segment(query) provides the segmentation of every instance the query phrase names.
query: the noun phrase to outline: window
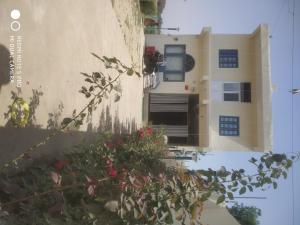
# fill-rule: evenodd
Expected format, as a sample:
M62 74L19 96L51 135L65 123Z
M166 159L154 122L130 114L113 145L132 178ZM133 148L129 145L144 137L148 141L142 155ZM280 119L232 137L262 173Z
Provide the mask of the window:
M189 72L190 71L194 68L195 62L194 58L192 56L188 54L186 54L185 61L185 72Z
M222 136L239 136L239 117L231 116L220 116L219 119L219 135Z
M224 83L223 85L224 101L236 101L247 102L251 102L251 83L247 82L243 82L245 83Z
M219 68L238 68L238 50L234 49L220 49L219 52Z
M240 97L240 83L224 83L224 101L239 101Z
M165 60L164 77L164 81L184 81L185 77L184 78L185 70L185 45L166 45L165 48Z
M251 102L251 83L242 83L240 84L241 96L241 102Z

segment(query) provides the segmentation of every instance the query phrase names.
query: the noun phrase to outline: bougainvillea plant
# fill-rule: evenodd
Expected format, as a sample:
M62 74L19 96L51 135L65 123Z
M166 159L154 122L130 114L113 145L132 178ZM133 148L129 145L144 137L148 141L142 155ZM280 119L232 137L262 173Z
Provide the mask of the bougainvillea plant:
M48 165L43 164L30 167L25 170L13 175L2 174L0 181L0 197L2 217L0 219L10 224L128 224L172 224L176 220L184 224L189 221L193 224L199 224L204 202L213 195L217 197L216 202L220 203L228 199L233 199L234 194L243 194L256 188L264 188L271 185L274 189L278 187L276 181L279 177L286 177L295 157L289 158L283 154L266 153L259 159L251 158L250 162L256 167L257 173L249 176L243 169L227 171L223 166L217 171L210 169L206 170L190 171L180 168L168 168L162 159L167 155L163 134L148 127L139 130L131 134L114 136L110 134L102 134L95 143L79 146L70 153Z

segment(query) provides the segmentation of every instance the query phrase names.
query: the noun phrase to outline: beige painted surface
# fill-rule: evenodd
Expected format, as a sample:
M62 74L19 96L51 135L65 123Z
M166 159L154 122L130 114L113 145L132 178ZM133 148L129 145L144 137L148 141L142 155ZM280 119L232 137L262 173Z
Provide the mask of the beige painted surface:
M40 99L40 103L35 113L36 119L35 125L39 125L42 130L46 128L49 117L48 113L54 113L61 102L65 106L61 118L71 115L73 110L82 108L88 101L78 91L84 83L80 72L104 71L103 66L89 52L93 52L110 57L115 56L127 65L135 64L138 71L141 71L144 39L142 23L136 12L138 6L120 0L114 0L114 7L110 0L101 0L97 1L91 0L57 0L53 1L45 0L28 0L24 1L10 0L0 0L0 44L9 49L10 35L22 36L22 84L20 96L29 102L32 95L32 88L44 92ZM143 86L142 78L125 76L121 79L122 95L121 99L118 103L114 103L114 96L105 100L100 108L92 114L92 130L97 130L102 112L112 119L112 124L117 119L126 126L140 126L142 121L142 106ZM11 91L17 92L16 83L2 82L0 88L0 126L4 126L8 120L4 118L4 113L7 112L8 106L11 102ZM11 9L19 9L22 15L18 20L21 25L21 29L14 33L10 28L10 24L13 20L10 16ZM9 146L5 145L6 151L13 149L19 152L13 145ZM87 125L81 127L81 131L87 131ZM0 142L6 137L0 135ZM16 130L15 141L19 137ZM128 18L126 22L123 18ZM1 54L1 60L4 60Z
M240 225L240 224L228 211L225 206L220 205L216 205L214 202L210 201L206 201L204 204L204 208L202 212L201 221L203 225Z
M213 97L212 96L210 105L211 109L210 136L212 141L210 147L214 149L235 150L249 150L256 146L256 138L255 134L256 128L256 101L253 97L251 103L235 102L225 102L222 100L218 100ZM220 86L211 90L212 95L219 95L222 97L223 89L222 82L251 82L252 86L251 92L252 96L255 96L255 85L254 87L255 78L253 68L253 60L252 60L254 53L252 46L252 41L249 35L221 35L217 34L213 36L213 43L211 60L212 62L211 85L215 84L217 82L221 82ZM219 115L236 116L240 117L240 135L232 137L228 136L219 136ZM239 68L219 68L218 61L219 53L219 49L238 49L239 64Z
M233 150L250 151L248 150L259 151L270 151L272 148L272 134L271 93L271 87L269 65L268 33L267 26L262 25L253 34L245 35L213 35L212 71L210 80L212 84L216 82L251 82L251 89L252 99L251 103L218 101L212 97L210 107L211 107L210 134L211 141L210 146L211 149ZM219 136L219 115L239 116L240 120L240 136L236 137ZM238 49L239 59L239 68L218 68L218 53L219 49ZM218 95L218 92L222 93L221 89L216 88L211 90L212 95ZM265 44L264 50L260 47ZM263 37L261 33L265 33Z
M163 54L165 44L186 44L188 53L194 56L196 63L194 69L190 73L186 73L186 78L185 82L163 82L155 89L150 92L158 93L184 93L188 94L193 92L184 90L184 85L188 84L190 86L197 83L197 90L199 94L199 136L200 140L199 147L206 151L216 150L237 151L270 151L272 148L272 124L271 101L271 80L270 71L268 29L267 25L261 25L251 34L213 34L210 28L204 28L200 35L169 36L170 35L152 35L146 36L146 45L154 46ZM251 103L237 102L223 102L223 82L251 82ZM219 115L230 116L239 116L240 122L240 135L232 137L219 135ZM219 68L219 49L238 49L239 64L239 68ZM178 41L173 40L176 37ZM193 51L189 50L191 47Z

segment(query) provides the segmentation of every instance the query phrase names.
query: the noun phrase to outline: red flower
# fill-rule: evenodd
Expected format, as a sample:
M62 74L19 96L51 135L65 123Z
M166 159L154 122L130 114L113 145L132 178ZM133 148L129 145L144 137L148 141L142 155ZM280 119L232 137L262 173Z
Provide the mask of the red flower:
M145 135L144 130L141 129L139 132L139 136L142 140L143 139Z
M63 169L68 163L68 161L66 160L58 160L54 165L55 169L59 171Z
M153 133L153 129L149 127L145 129L147 130L146 131L147 135L152 135Z
M106 146L108 149L113 149L114 147L114 146L112 142L108 142L107 141Z
M117 176L117 172L113 167L109 167L111 168L108 168L107 173L110 177L116 177Z

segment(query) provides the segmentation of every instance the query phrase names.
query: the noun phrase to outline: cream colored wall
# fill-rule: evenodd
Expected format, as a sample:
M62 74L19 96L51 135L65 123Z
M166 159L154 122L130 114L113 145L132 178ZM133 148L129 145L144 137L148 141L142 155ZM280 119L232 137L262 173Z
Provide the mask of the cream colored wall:
M269 57L268 33L266 25L261 25L251 34L234 34L230 35L218 34L212 34L210 28L204 28L201 34L197 36L193 35L177 36L155 35L146 35L146 46L155 46L160 52L164 52L164 44L186 44L187 48L187 52L195 57L196 65L194 69L189 73L187 73L185 82L163 82L162 77L159 87L151 92L162 93L194 93L190 90L184 91L184 84L195 86L199 94L199 147L206 151L214 150L241 151L263 151L270 150L272 145L272 117L268 118L268 114L271 114L270 66ZM251 82L251 103L237 102L223 102L222 97L223 89L222 82ZM230 116L239 116L240 136L219 136L219 115ZM239 68L219 68L219 49L238 49L239 64ZM177 37L178 41L173 40Z
M210 85L211 63L211 28L204 28L201 33L200 37L201 37L202 50L201 55L202 68L199 85L199 146L202 148L208 147L210 144L209 128L210 114L210 104L205 104L210 98Z
M3 25L0 28L0 44L9 49L11 35L21 35L23 39L22 46L22 96L27 102L32 94L32 89L38 89L44 93L36 113L37 124L45 128L49 118L48 113L53 113L62 101L64 105L63 116L70 116L75 108L79 108L87 104L87 99L78 92L85 81L79 72L88 72L102 70L103 66L89 52L93 52L110 57L115 56L125 64L130 66L132 57L124 40L124 34L121 29L110 1L95 1L91 0L83 1L79 0L65 1L30 0L26 1L8 0L0 0L1 11L0 20ZM143 88L142 78L134 77L125 77L121 79L122 91L122 98L116 105L113 98L106 101L113 113L113 108L120 108L122 120L129 119L139 114L134 120L139 124L141 120L141 111ZM3 115L7 111L7 107L11 102L11 91L16 91L16 83L0 84L0 127L7 122ZM14 33L10 28L11 19L10 12L17 7L21 12L20 22L21 30ZM93 118L96 125L102 112L98 109ZM141 59L143 47L135 44L139 47L136 51L137 56ZM140 42L143 42L144 35L142 33ZM128 105L128 100L136 103ZM140 69L141 60L137 63Z
M214 205L211 203L212 204L207 204L207 201L206 204L203 211L202 210L201 220L202 224L205 225L240 225L240 223L229 213L227 209L221 206Z
M268 26L265 24L261 24L254 33L252 38L254 43L255 54L254 58L255 64L255 70L256 84L257 86L256 91L256 95L260 97L257 100L257 111L256 109L258 127L257 132L257 143L256 150L271 151L273 143L272 142L273 135L272 128L272 97L270 67L270 56Z
M155 49L159 51L162 54L164 54L164 49L166 44L178 45L182 44L186 45L186 53L194 57L195 65L193 69L189 72L185 73L185 82L163 82L163 74L160 75L160 82L159 86L155 89L151 90L151 93L174 93L191 94L195 94L199 93L198 83L199 83L202 62L201 61L201 48L202 48L199 35L146 35L146 46L155 46ZM188 90L185 90L185 85L188 85ZM176 41L175 39L179 39Z
M253 68L254 66L253 57L254 53L253 46L253 42L250 35L222 35L216 34L212 36L212 44L211 65L212 65L210 77L211 87L211 94L210 105L211 109L210 118L210 137L211 139L210 148L216 150L246 150L253 149L256 145L256 98L252 98L251 103L235 102L225 102L221 100L223 91L222 82L251 82L252 97L255 92L255 76ZM229 136L219 136L219 115L229 116L239 116L240 125L240 135L231 137ZM237 68L219 68L219 49L238 49L239 67ZM219 96L219 99L213 96Z
M255 68L254 72L256 87L256 94L260 96L262 96L262 85L261 78L258 76L261 76L261 58L262 60L261 53L261 44L260 46L261 41L260 34L260 30L256 30L258 31L252 37L254 45L255 53L254 58ZM263 146L263 128L262 130L263 124L263 119L260 115L259 117L260 112L262 109L263 103L262 98L258 98L257 101L257 107L256 112L257 118L257 122L260 126L256 133L257 137L257 146Z

